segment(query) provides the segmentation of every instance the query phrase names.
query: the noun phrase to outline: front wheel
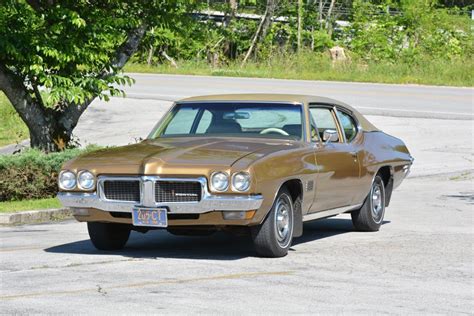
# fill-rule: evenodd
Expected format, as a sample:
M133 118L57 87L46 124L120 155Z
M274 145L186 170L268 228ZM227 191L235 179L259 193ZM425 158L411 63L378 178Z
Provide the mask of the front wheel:
M283 257L287 254L292 242L294 225L293 216L294 211L293 202L289 192L283 188L280 191L270 212L264 222L260 225L251 228L252 236L255 247L258 254L265 257Z
M119 250L123 248L128 241L131 230L131 226L126 224L105 223L97 222L87 222L88 230L91 241L95 247L100 250Z
M360 231L378 231L383 221L385 210L385 190L384 183L382 179L379 175L376 175L372 184L371 189L361 209L351 212L352 221L355 228Z

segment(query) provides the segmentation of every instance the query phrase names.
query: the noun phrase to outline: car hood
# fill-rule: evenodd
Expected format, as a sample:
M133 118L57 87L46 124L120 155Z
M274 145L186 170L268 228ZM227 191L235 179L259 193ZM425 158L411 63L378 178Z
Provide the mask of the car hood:
M253 160L273 152L297 146L296 142L283 140L220 138L164 138L155 140L147 140L137 144L113 148L104 149L83 155L65 164L62 168L76 171L86 169L98 174L172 174L176 175L183 174L206 174L211 170L224 170L228 169L241 159L251 154Z

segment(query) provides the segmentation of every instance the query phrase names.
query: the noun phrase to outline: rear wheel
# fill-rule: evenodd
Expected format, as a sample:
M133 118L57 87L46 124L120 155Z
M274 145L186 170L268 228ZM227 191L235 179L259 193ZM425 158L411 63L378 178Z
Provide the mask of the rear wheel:
M102 250L119 250L123 248L128 241L131 230L131 226L126 224L107 223L95 222L87 222L88 230L90 238L93 244L97 249Z
M283 257L287 254L292 242L294 223L293 219L294 217L293 210L294 212L293 202L289 192L286 188L280 189L280 191L270 212L265 220L262 224L251 228L252 236L255 247L258 254L265 257Z
M371 189L363 205L359 210L351 212L352 221L355 228L360 231L378 231L383 221L385 210L385 189L383 180L380 175L376 175L372 184Z

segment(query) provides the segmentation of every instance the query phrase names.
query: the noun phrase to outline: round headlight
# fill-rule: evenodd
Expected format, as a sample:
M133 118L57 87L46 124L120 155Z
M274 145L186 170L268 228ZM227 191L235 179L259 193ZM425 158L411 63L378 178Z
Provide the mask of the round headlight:
M250 186L250 176L248 173L244 172L241 172L234 174L232 178L232 183L233 189L239 191L243 192L248 190Z
M71 190L75 188L76 186L76 176L73 172L69 171L64 171L60 173L59 178L59 187L62 189L67 190Z
M87 171L81 171L78 175L78 185L81 189L86 190L90 190L94 188L95 182L95 178L93 174L91 172Z
M227 190L229 183L228 176L226 173L222 172L216 172L212 174L211 179L211 184L213 189L217 191L223 191Z

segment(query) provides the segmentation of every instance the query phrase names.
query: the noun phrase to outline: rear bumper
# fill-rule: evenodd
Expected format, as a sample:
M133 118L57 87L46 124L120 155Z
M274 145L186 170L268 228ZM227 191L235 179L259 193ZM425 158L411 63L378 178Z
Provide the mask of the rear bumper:
M153 205L148 205L145 207L162 207L167 208L169 213L174 214L201 214L216 211L239 211L258 210L262 204L263 200L262 195L206 195L198 202L160 203L156 203ZM91 208L109 212L116 212L131 213L134 206L141 206L133 202L127 202L104 200L99 197L96 193L83 193L59 192L57 196L64 207L75 208Z

